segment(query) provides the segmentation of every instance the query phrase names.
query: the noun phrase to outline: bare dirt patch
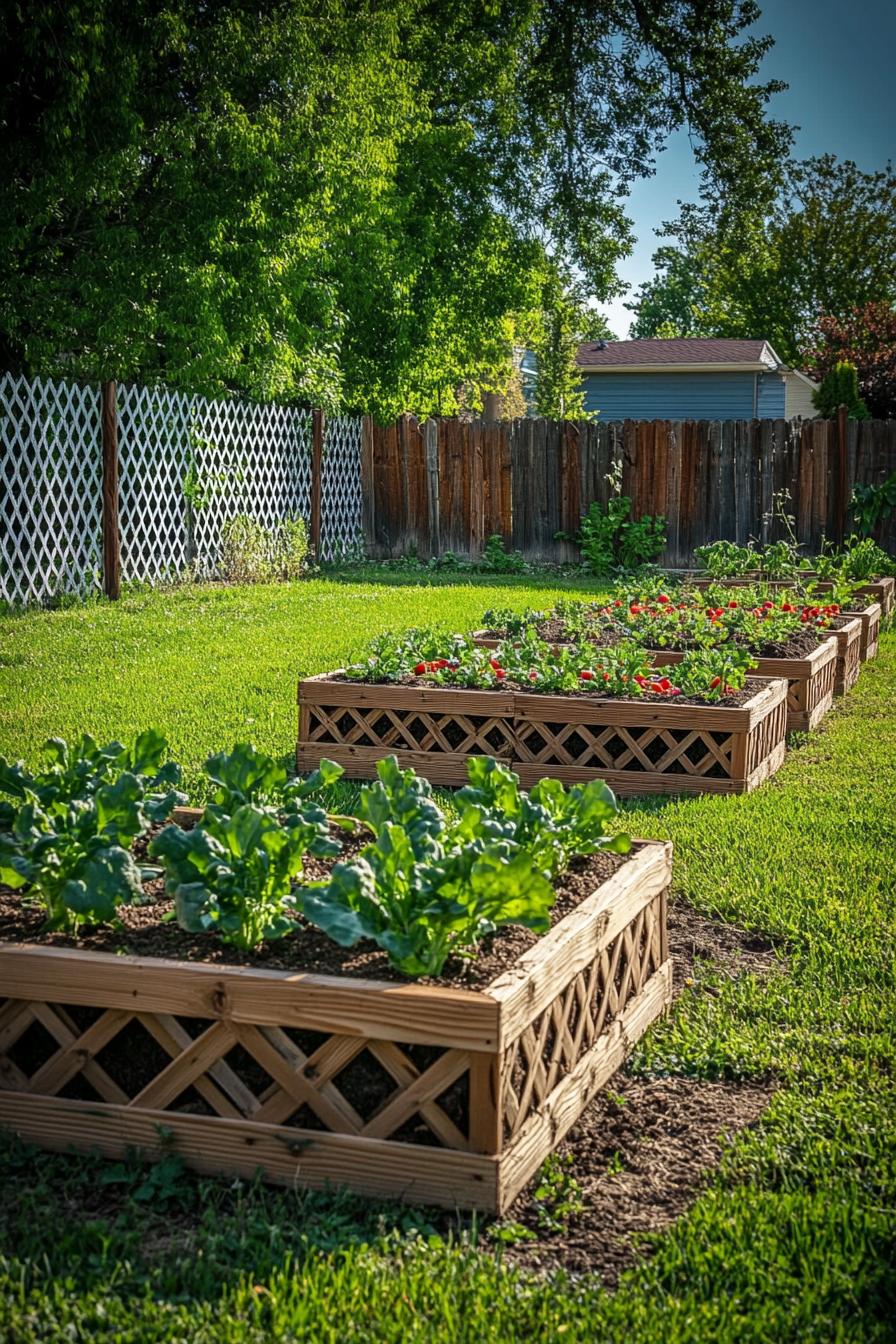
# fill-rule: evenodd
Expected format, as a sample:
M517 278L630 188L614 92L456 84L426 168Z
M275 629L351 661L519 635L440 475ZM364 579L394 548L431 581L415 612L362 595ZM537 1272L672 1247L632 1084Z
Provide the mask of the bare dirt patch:
M711 1082L680 1077L656 1079L637 1078L622 1069L612 1078L556 1151L560 1165L569 1160L568 1174L576 1181L583 1210L569 1218L563 1230L547 1231L533 1195L537 1180L524 1191L506 1218L528 1229L535 1238L506 1246L505 1259L541 1273L561 1269L572 1274L598 1274L609 1288L650 1248L644 1236L663 1232L688 1210L716 1171L724 1145L738 1132L760 1120L776 1087L772 1080L743 1083ZM669 941L673 962L673 995L706 972L733 978L743 974L766 976L786 968L783 952L768 938L702 915L682 901L670 901L668 913Z
M571 1217L564 1231L549 1236L542 1233L530 1190L521 1195L508 1217L535 1232L538 1239L507 1247L504 1258L522 1267L545 1273L560 1268L572 1274L598 1274L610 1288L646 1249L643 1235L660 1233L672 1225L694 1202L717 1167L725 1141L760 1118L774 1089L771 1083L741 1084L697 1081L685 1078L641 1079L632 1077L621 1070L586 1112L557 1152L561 1160L572 1153L571 1173L579 1184L584 1211Z

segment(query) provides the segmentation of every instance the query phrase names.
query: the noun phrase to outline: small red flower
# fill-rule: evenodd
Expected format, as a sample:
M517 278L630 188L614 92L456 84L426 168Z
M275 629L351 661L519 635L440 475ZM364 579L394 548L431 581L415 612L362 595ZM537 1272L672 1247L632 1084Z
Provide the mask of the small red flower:
M495 668L495 675L497 679L502 679L506 677L506 671L500 668Z
M670 603L670 598L665 593L658 594L657 602L664 605Z
M730 600L728 604L729 609L736 609L738 606L738 602L735 600Z

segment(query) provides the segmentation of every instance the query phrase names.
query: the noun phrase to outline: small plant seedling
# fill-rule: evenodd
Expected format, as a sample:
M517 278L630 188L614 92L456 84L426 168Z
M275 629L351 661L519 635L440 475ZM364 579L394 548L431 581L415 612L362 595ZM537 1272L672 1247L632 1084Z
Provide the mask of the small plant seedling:
M572 1173L573 1155L569 1153L562 1155L554 1153L547 1158L541 1169L539 1180L533 1195L537 1225L542 1234L561 1234L567 1231L570 1220L584 1212L585 1205L580 1184Z

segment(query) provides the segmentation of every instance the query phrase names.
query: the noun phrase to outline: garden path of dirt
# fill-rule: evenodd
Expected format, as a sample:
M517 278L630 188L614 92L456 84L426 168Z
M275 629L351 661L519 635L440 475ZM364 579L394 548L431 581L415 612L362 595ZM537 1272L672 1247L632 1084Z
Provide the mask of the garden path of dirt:
M550 1232L541 1227L532 1184L519 1198L505 1219L535 1232L535 1239L505 1245L505 1261L540 1273L561 1269L573 1274L597 1273L609 1287L649 1249L639 1234L658 1234L673 1224L696 1200L717 1168L725 1141L760 1119L776 1086L771 1081L711 1082L686 1077L638 1078L623 1068L611 1079L558 1149L560 1168L576 1180L584 1210L571 1216L562 1230ZM674 994L679 994L687 983L699 983L702 970L733 978L745 972L764 976L787 965L768 939L700 915L680 901L669 906L670 949L674 958Z

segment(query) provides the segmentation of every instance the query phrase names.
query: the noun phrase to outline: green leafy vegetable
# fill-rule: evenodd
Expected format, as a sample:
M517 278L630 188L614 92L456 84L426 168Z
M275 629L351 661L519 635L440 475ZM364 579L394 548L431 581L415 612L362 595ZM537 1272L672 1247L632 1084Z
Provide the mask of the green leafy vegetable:
M186 799L172 787L179 779L179 768L172 762L162 763L168 745L160 733L149 729L128 746L115 742L101 748L87 735L71 747L59 738L47 743L48 767L35 776L20 762L13 764L0 757L0 791L7 796L0 803L0 881L13 888L28 887L30 896L46 908L46 928L76 931L82 924L112 921L118 906L142 898L141 872L128 850L136 838L169 815L173 807Z
M488 757L468 761L469 786L455 795L461 814L449 820L432 798L430 785L391 757L378 763L379 781L361 794L360 814L376 831L376 837L353 862L335 865L329 880L308 888L300 895L303 915L342 946L351 946L364 937L378 943L398 969L411 976L439 975L449 954L471 955L479 940L505 923L517 923L543 933L556 895L550 879L565 867L572 853L591 853L602 847L624 854L630 845L626 836L609 837L605 828L616 809L612 793L601 782L568 791L557 781L543 781L528 795L520 792L518 777Z
M289 781L284 766L248 744L237 744L231 753L210 757L205 769L215 785L214 797L197 825L189 830L170 824L152 841L149 854L163 863L167 891L174 901L177 920L189 932L217 931L224 941L244 951L293 931L297 923L293 889L304 874L304 856L332 857L339 853L341 845L330 836L328 813L309 796L340 777L343 768L327 760L306 779Z

